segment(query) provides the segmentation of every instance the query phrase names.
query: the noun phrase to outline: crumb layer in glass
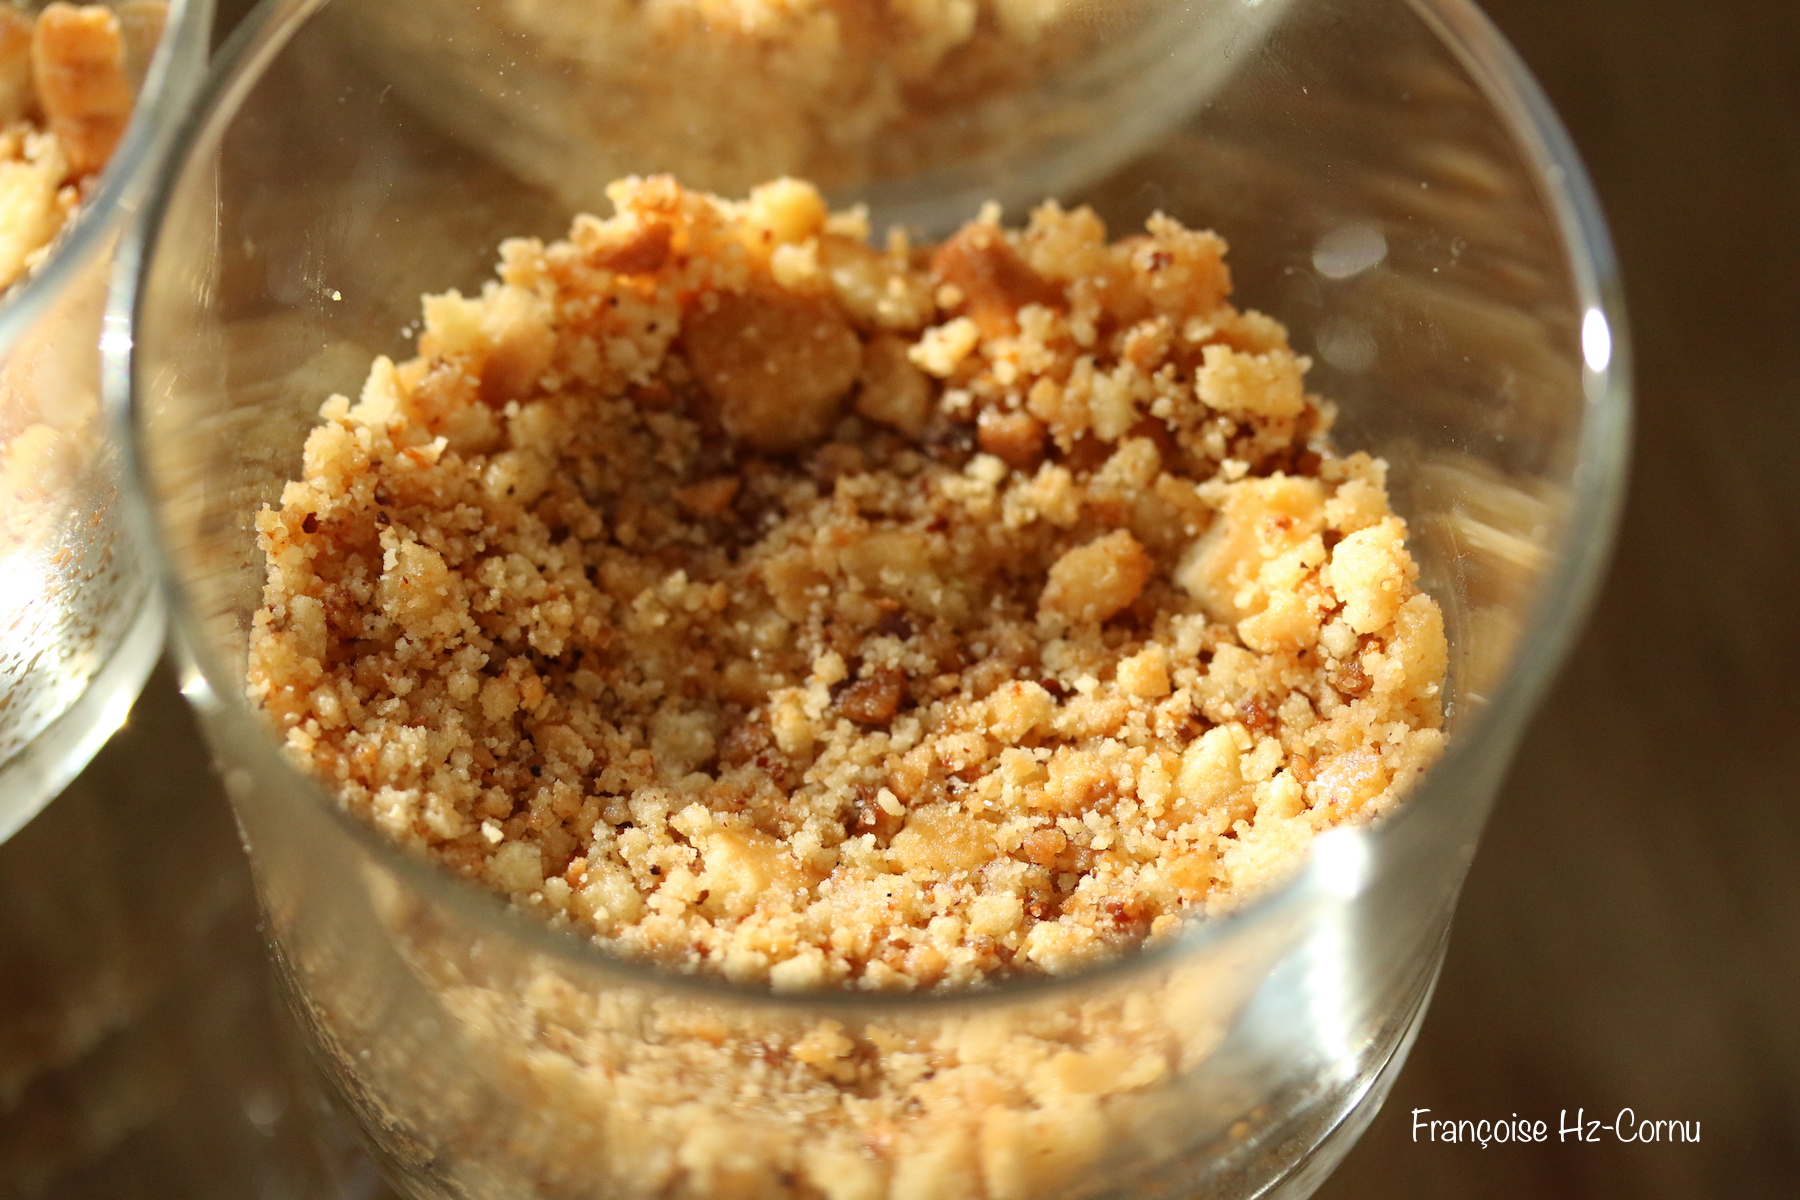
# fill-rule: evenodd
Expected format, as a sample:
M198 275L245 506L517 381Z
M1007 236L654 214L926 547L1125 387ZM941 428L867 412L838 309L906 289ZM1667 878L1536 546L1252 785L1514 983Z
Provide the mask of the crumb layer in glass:
M1231 307L1223 241L1160 216L1114 243L1092 212L1043 205L1015 232L988 211L938 247L872 246L858 214L830 215L812 187L783 179L730 203L659 178L616 183L614 218L579 217L565 242L509 241L482 296L429 296L416 359L376 362L359 399L331 398L305 448L303 475L256 522L270 574L251 640L250 689L297 757L357 813L394 838L628 955L779 987L954 988L1015 972L1063 973L1238 902L1291 867L1318 830L1386 812L1437 755L1445 648L1440 610L1421 590L1377 459L1332 452L1329 417L1277 321Z

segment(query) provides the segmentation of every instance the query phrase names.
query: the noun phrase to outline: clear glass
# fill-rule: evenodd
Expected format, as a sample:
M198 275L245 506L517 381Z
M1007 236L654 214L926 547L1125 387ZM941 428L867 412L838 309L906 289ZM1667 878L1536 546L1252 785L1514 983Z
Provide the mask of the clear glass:
M177 690L173 670L157 669L126 723L45 811L0 847L0 1195L15 1200L368 1200L392 1195L376 1187L372 1167L316 1098L269 990L250 877L222 791L207 772L207 750Z
M1372 1116L1426 1008L1461 880L1520 728L1580 619L1608 546L1623 479L1628 413L1625 329L1607 237L1581 168L1538 91L1491 27L1466 0L1219 0L1068 5L1080 53L1037 63L946 109L901 110L901 131L931 154L839 156L840 131L800 123L798 150L727 164L734 171L834 163L833 198L938 234L982 197L1091 203L1120 231L1159 209L1229 238L1240 301L1276 315L1316 362L1312 385L1341 404L1340 446L1383 454L1428 587L1444 608L1452 642L1448 755L1390 820L1323 836L1289 884L1160 948L1083 975L962 995L769 994L623 964L411 859L349 818L289 764L243 696L245 639L263 579L250 519L298 470L301 441L325 395L356 390L374 354L403 355L421 292L479 285L503 235L556 235L599 173L683 164L725 135L700 112L673 142L636 139L590 114L655 103L658 64L571 37L554 51L493 21L555 12L555 5L266 0L231 42L117 279L108 378L122 420L132 421L150 534L164 547L197 702L246 836L286 990L314 1051L395 1180L414 1197L882 1197L1305 1196ZM848 1138L802 1086L809 1071L842 1072L844 1106L878 1073L914 1089L868 1138ZM600 100L558 100L572 71ZM611 11L620 46L633 46L629 7ZM739 64L749 92L771 82Z
M76 775L125 716L162 646L164 619L151 561L130 539L120 497L121 460L100 414L99 339L114 251L125 219L138 208L172 134L203 76L211 32L212 0L174 0L141 77L132 120L92 195L35 274L20 281L0 298L0 593L0 841L4 840ZM129 48L140 19L120 3Z

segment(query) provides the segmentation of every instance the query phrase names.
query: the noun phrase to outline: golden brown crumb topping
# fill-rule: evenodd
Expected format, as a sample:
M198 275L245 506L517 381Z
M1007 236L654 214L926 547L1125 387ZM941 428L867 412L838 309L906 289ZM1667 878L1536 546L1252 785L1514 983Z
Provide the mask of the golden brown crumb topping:
M1445 646L1438 607L1421 592L1376 459L1331 452L1329 418L1276 321L1231 307L1223 241L1156 215L1142 234L1110 243L1094 213L1044 205L1016 232L988 212L931 252L895 234L877 251L857 214L829 215L814 188L783 179L734 204L653 178L614 185L615 218L578 217L567 242L506 242L499 277L477 298L429 296L416 359L376 363L357 403L334 396L306 445L303 474L257 522L270 573L251 643L250 690L299 758L357 812L393 837L624 953L773 986L957 987L1013 971L1065 972L1238 900L1288 867L1318 829L1383 813L1436 755Z

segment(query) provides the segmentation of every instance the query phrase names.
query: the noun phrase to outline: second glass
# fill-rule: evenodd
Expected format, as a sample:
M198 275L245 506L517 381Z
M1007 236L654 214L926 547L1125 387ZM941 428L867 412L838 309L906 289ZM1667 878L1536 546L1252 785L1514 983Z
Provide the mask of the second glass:
M39 252L45 258L0 294L0 842L29 820L75 776L120 724L163 646L164 616L150 558L128 538L119 451L101 414L99 342L115 247L128 216L138 208L203 74L211 30L212 0L173 0L164 20L157 5L119 4L114 80L122 74L136 89L131 121L99 175L77 186L86 189L66 226ZM30 193L37 184L18 180L38 169L17 159L7 162L8 222L32 223ZM17 13L4 22L8 73L31 72L18 41L30 18ZM94 66L77 93L105 92L107 72ZM23 231L6 231L15 268ZM29 123L7 128L7 137L27 138ZM64 53L96 53L78 43Z

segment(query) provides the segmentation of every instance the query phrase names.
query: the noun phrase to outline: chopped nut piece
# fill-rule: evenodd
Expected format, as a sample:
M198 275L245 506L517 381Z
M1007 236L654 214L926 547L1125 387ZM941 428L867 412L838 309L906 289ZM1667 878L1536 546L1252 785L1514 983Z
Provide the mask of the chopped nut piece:
M1265 705L1259 699L1251 698L1237 706L1239 719L1251 733L1260 735L1268 733L1275 728L1275 721Z
M837 706L840 712L851 720L865 726L886 726L893 720L905 695L906 675L901 671L887 667L849 685L838 697Z
M1357 659L1351 658L1329 673L1326 679L1334 689L1354 698L1362 696L1369 689L1371 682Z
M959 305L986 337L1003 336L1018 332L1018 311L1031 303L1057 309L1065 304L1061 290L1031 269L996 226L976 222L964 227L941 246L932 259L932 272L942 283L954 287L961 298Z
M627 275L650 274L660 270L669 257L673 231L667 223L658 221L648 223L637 230L628 241L603 251L597 258L597 264L605 269Z
M717 517L727 512L741 487L741 480L732 476L721 476L676 490L676 501L689 515L699 518Z
M72 171L79 175L98 171L110 157L129 121L133 100L126 71L123 37L116 15L101 5L76 6L56 0L41 11L33 35L32 58L38 96L50 130L61 141Z
M1044 458L1046 431L1042 423L1028 413L983 410L977 422L977 443L982 451L994 455L1015 469L1025 471L1034 470Z
M767 723L760 720L743 721L732 728L719 746L719 756L721 764L727 767L740 767L755 760L774 746L773 736Z
M721 419L728 433L760 451L792 451L820 439L830 430L862 365L862 346L840 310L827 302L770 288L753 294L721 296L714 311L694 314L684 330L684 342L700 382L721 405Z
M859 796L854 808L851 819L846 825L846 836L874 835L878 845L887 846L904 823L904 811L895 800L885 805L878 795Z
M0 6L0 127L26 118L34 106L35 96L33 87L31 58L32 22L25 14L10 5Z

